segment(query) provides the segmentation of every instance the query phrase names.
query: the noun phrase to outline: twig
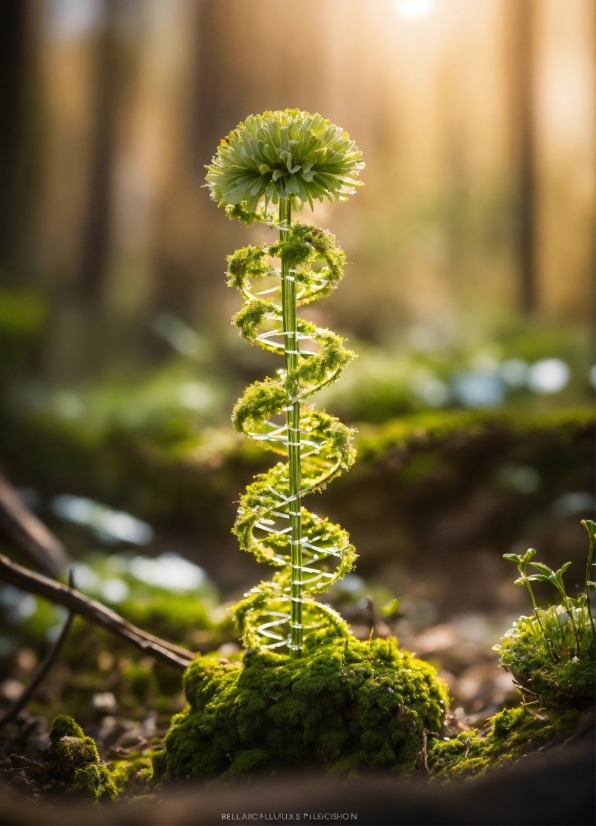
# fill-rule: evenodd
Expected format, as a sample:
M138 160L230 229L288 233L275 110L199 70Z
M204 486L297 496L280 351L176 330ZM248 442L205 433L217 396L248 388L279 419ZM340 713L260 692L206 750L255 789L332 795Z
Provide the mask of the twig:
M28 686L8 710L0 719L0 729L16 716L25 707L49 672L56 660L67 637L76 613L71 611L68 616L57 639ZM73 570L69 570L69 587L74 588Z
M428 775L429 772L427 759L428 755L427 749L428 739L428 733L425 728L422 735L422 747L416 757L415 764L416 769L424 775Z
M0 476L0 524L16 546L26 554L34 564L50 575L54 576L60 573L68 563L68 555L63 545L46 527L24 504L16 492L4 477Z
M188 650L146 632L130 623L110 609L100 603L85 596L73 588L63 585L35 572L29 570L15 563L0 553L0 578L16 587L29 591L67 608L70 612L77 614L95 624L121 637L147 654L180 669L185 669L189 663L196 655Z

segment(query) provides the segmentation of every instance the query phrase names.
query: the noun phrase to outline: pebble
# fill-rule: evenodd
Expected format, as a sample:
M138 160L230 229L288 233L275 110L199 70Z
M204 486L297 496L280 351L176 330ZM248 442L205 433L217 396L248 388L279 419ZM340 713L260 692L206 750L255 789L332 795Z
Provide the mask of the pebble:
M19 668L26 672L32 671L36 666L38 662L38 658L34 651L28 648L23 648L18 651L16 659Z
M104 715L112 715L116 713L118 709L117 702L115 696L112 692L100 692L94 694L92 698L92 705L95 711Z
M230 641L232 642L226 642L221 645L217 652L226 657L235 654L239 653L240 649L239 645L237 643Z
M18 680L12 678L8 678L0 683L0 696L1 698L10 702L15 702L21 695L25 688L24 684Z
M120 749L126 749L136 747L146 742L146 738L143 735L142 728L135 728L123 733L117 740L114 745L115 748Z

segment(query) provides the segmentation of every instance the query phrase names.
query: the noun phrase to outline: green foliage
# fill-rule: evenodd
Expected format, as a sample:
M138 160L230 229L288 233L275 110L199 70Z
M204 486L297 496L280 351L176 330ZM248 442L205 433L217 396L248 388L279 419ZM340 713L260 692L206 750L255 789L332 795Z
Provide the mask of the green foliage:
M189 631L200 629L213 630L214 626L204 604L198 600L196 593L184 594L177 593L159 594L146 593L137 599L129 598L123 603L121 613L127 619L137 625L171 641L190 644Z
M321 394L321 404L343 420L353 422L379 422L433 408L451 409L464 407L514 410L524 416L531 411L542 412L580 405L591 406L593 390L588 379L590 344L588 335L580 328L561 329L546 325L487 330L485 325L474 335L467 325L458 326L453 334L442 336L437 333L436 338L427 348L416 348L405 335L395 338L393 323L388 341L373 345L365 340L357 342L358 361L340 384L332 386ZM570 370L569 380L564 388L550 394L537 392L528 382L532 365L551 357L563 360ZM475 384L490 385L495 396L474 401L462 392L462 385L469 387Z
M393 768L409 774L414 768L415 758L421 747L423 730L440 731L448 697L446 687L430 665L399 649L394 639L358 642L350 635L342 640L311 640L302 658L296 660L277 653L247 651L243 663L211 655L192 662L184 678L188 708L173 719L164 751L155 762L156 773L169 777L232 776L254 770L275 771L284 766L320 765L327 770L354 771L367 768Z
M30 290L17 291L0 288L0 335L20 338L30 336L38 331L46 318L46 307L42 298L39 294Z
M578 721L580 713L572 708L564 711L542 708L532 714L524 707L503 710L490 719L488 730L482 733L477 730L464 732L449 740L429 740L428 764L431 775L443 779L480 775L506 761L523 756L559 736L571 731Z
M207 179L213 199L225 205L242 206L242 211L236 210L233 216L251 223L262 199L266 210L269 200L276 204L281 199L295 198L313 206L313 199L345 200L360 184L357 179L363 166L361 153L345 131L316 114L311 114L295 109L286 109L249 117L221 141L211 165L207 166Z

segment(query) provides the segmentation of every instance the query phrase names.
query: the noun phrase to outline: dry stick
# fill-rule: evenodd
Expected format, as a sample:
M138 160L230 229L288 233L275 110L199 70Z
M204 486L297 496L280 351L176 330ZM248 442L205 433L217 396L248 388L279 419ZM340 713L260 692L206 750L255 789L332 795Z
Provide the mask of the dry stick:
M0 719L0 728L17 716L20 711L25 707L49 672L56 660L67 637L76 613L71 611L68 616L64 624L59 636L51 648L42 664L28 686L8 710ZM69 587L73 588L74 584L73 573L72 568L69 572Z
M110 609L98 602L86 597L75 589L56 582L42 575L31 571L15 563L0 553L0 578L16 587L29 591L65 607L71 612L77 614L91 622L123 638L147 654L161 661L184 670L196 654L144 631L130 623Z
M46 527L24 504L16 492L4 477L0 476L0 524L13 543L28 556L35 565L50 575L54 576L60 573L66 566L68 562L68 555L63 545Z
M429 772L427 758L428 760L428 754L427 750L428 742L428 731L424 728L422 736L422 747L416 757L415 764L415 768L426 776Z

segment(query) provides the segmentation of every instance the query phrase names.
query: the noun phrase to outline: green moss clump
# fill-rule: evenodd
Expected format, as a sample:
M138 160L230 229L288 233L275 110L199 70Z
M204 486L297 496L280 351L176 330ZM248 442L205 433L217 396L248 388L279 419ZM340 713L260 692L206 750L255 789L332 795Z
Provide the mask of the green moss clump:
M50 730L49 769L55 778L67 783L78 793L96 802L103 798L112 799L116 796L116 789L112 781L107 767L101 762L95 741L85 735L81 727L69 716L61 714L54 719Z
M129 755L127 759L112 761L109 767L110 775L118 796L124 795L131 796L136 799L147 794L150 790L154 774L153 763L154 752L148 751L141 754L137 752Z
M577 709L569 709L562 712L556 709L542 709L530 713L523 707L502 710L489 720L489 730L484 733L476 730L459 734L456 738L446 741L439 740L429 741L428 754L428 765L431 775L444 779L482 774L507 760L527 754L549 741L573 728L579 721L580 713Z
M301 659L270 652L247 654L244 663L210 655L192 662L184 679L188 707L174 718L165 742L165 750L154 759L156 777L232 776L256 770L274 770L280 766L320 765L329 770L352 771L367 767L387 767L407 773L412 771L422 743L423 730L440 732L448 696L446 687L432 666L399 649L395 639L359 642L353 637L311 647Z
M60 714L54 718L51 726L50 735L50 755L54 755L62 737L68 737L80 739L84 739L85 735L83 730L72 717L64 714Z
M595 696L596 650L595 640L585 599L569 600L569 606L554 605L545 610L537 608L537 616L521 617L503 637L497 649L500 653L502 667L511 672L520 686L541 697L543 701L580 707L593 704ZM577 639L574 632L574 625L577 632ZM577 644L579 638L579 651Z

